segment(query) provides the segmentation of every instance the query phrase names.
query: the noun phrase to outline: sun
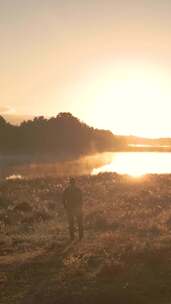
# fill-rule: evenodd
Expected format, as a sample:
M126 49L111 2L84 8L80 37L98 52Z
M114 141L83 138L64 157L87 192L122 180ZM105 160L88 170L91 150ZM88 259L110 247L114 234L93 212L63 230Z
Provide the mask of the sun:
M88 122L99 128L110 129L114 134L134 135L146 137L158 137L169 136L171 127L170 118L171 83L170 75L167 71L163 71L159 66L153 66L149 64L125 64L121 62L117 64L103 69L99 69L84 80L84 84L77 85L76 91L75 100L79 99L82 111L86 114ZM86 103L85 109L82 105Z
M104 120L104 124L110 124L110 129L113 131L118 130L118 133L123 134L134 134L139 136L152 137L160 137L162 130L168 130L166 122L169 122L169 112L171 96L171 90L167 86L167 79L163 79L158 75L145 71L131 70L126 78L114 79L108 81L100 88L100 92L95 102L100 105L101 116ZM107 111L107 117L103 116Z

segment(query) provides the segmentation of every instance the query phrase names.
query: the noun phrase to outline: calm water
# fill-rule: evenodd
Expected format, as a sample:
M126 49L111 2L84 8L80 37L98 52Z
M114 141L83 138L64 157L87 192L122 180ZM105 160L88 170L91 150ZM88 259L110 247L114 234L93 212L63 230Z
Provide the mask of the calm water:
M107 164L98 168L94 168L92 171L92 174L96 174L104 172L116 172L122 174L127 174L133 176L139 176L150 173L158 173L156 174L163 173L171 173L171 153L169 152L121 152L117 153L109 153L111 158L112 155L112 160Z

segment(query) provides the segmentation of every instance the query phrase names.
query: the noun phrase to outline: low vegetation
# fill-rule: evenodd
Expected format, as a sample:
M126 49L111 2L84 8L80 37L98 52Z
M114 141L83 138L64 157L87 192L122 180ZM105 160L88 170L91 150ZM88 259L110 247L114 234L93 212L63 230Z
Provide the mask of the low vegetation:
M112 173L95 176L86 176L78 177L78 183L84 195L85 240L69 243L66 218L61 201L61 194L67 182L67 178L46 178L27 180L10 180L1 183L0 188L0 304L42 304L81 303L154 304L169 304L171 300L170 280L171 276L171 175L149 175L137 179Z

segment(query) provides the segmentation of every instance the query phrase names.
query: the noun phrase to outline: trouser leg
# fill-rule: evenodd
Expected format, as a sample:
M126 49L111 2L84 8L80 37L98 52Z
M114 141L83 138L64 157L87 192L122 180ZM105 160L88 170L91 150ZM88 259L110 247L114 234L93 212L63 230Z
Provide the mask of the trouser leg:
M69 228L70 238L73 239L74 239L74 217L72 213L68 213L68 220Z
M82 239L84 235L83 224L83 216L82 212L78 212L80 213L77 215L77 220L79 232L79 239L81 240Z

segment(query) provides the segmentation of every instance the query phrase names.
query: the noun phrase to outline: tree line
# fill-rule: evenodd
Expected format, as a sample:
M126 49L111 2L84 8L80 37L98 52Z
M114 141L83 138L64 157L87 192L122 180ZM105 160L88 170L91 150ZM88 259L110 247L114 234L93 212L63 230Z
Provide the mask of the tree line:
M97 152L112 151L120 147L124 144L122 137L114 135L111 131L97 129L88 126L70 113L60 113L56 116L48 119L42 116L36 117L32 120L24 121L18 126L9 123L0 115L0 153L17 154L46 154L48 153L63 157L85 155L91 153Z

